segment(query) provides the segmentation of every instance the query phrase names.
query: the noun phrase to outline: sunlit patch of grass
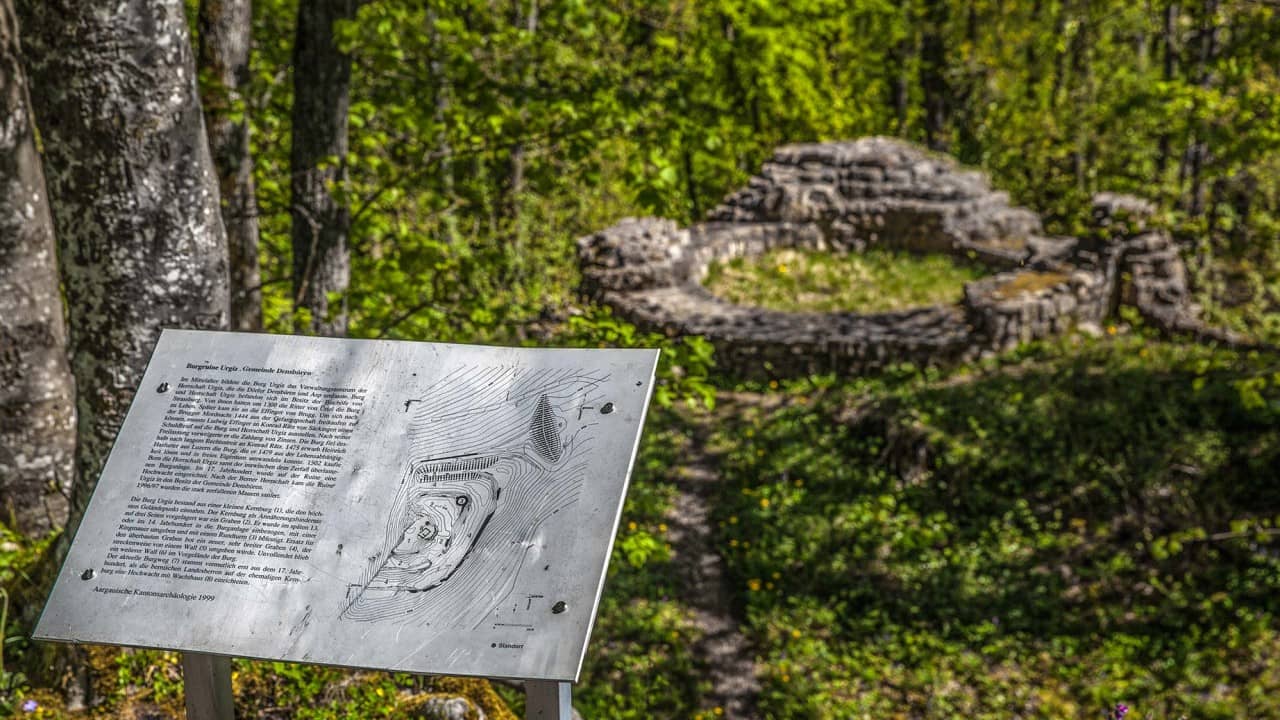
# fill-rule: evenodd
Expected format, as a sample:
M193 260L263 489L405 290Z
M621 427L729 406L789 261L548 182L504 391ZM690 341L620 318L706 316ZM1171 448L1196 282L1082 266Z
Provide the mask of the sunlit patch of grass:
M873 248L862 253L843 254L782 248L762 255L713 263L703 283L712 293L733 303L789 311L829 312L843 310L865 312L879 312L960 301L965 284L985 275L982 269L942 254L918 255Z

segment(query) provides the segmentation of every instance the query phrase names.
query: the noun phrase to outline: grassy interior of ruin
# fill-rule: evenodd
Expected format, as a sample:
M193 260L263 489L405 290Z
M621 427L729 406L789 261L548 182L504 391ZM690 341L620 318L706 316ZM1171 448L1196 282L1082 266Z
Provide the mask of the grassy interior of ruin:
M964 285L989 273L985 269L944 254L915 254L874 247L863 252L841 254L793 249L777 249L757 256L736 258L711 264L703 283L714 295L736 304L786 311L834 312L845 311L872 313L959 302Z
M654 404L642 444L576 704L588 718L717 717L707 698L709 673L692 650L702 635L676 568L670 525L693 455L710 457L722 479L710 487L714 544L727 566L732 608L758 655L762 686L760 715L775 718L924 717L1098 717L1118 701L1135 708L1129 718L1280 717L1280 397L1280 358L1155 339L1132 317L1095 339L1077 336L1028 345L986 362L945 370L898 366L877 377L843 381L824 376L754 385L708 376L717 406L679 402L679 393ZM423 692L464 692L496 702L488 691L398 675L269 662L235 661L237 708L243 717L410 717ZM111 650L99 660L110 672L103 715L143 701L179 708L183 691L175 653ZM7 532L0 547L0 571L7 585L40 545ZM5 658L11 672L30 643L10 613ZM62 716L52 692L30 688L14 697L39 699L38 717ZM653 341L616 322L608 343L636 344ZM499 687L506 704L519 714L519 693Z

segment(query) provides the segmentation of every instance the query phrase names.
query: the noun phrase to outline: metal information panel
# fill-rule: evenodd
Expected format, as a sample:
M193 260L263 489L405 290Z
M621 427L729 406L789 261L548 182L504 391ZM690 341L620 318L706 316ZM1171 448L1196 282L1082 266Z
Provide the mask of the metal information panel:
M38 639L125 645L423 673L575 681L580 671L653 382L658 351L529 349L166 330L162 335L34 635Z

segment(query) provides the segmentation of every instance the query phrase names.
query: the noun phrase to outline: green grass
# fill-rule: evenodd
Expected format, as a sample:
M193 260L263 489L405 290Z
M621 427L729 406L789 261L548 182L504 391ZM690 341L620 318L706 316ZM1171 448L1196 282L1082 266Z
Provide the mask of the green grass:
M650 413L615 545L596 627L590 644L581 683L575 688L575 704L586 717L633 719L660 717L695 718L705 692L707 669L696 662L689 649L699 638L699 629L692 623L690 610L679 601L665 520L677 494L670 477L678 470L680 454L689 441L675 413L655 407Z
M1135 339L1115 341L1066 340L1025 349L1004 364L940 375L903 370L875 380L802 382L785 389L780 408L728 414L719 438L729 480L716 507L723 548L750 631L760 647L766 671L762 715L772 718L916 717L920 718L1099 717L1118 701L1134 707L1130 718L1280 717L1280 490L1280 383L1274 359Z
M703 284L714 294L737 304L787 311L840 311L878 312L960 301L964 284L985 275L981 269L941 254L918 255L873 248L863 253L847 254L781 249L761 255L713 263Z
M709 671L691 649L701 638L673 565L667 517L678 497L675 480L691 453L696 421L715 428L710 451L720 456L722 481L711 490L714 531L734 593L733 609L755 646L763 684L760 718L1098 718L1118 701L1134 707L1128 718L1280 718L1280 358L1120 335L1113 339L1061 338L949 371L896 366L873 378L840 381L829 377L744 386L709 418L681 408L682 384L700 373L697 347L671 353L682 369L662 373L671 397L651 409L575 703L587 718L715 717L707 697ZM407 693L433 689L425 680L411 676L242 660L235 663L238 710L248 717L405 717ZM109 658L111 707L129 709L131 701L180 705L181 682L174 653L139 651ZM7 580L39 546L0 533L0 578ZM22 688L4 698L11 710L24 697L39 697L48 717L63 717L48 689ZM11 616L7 662L26 647ZM626 327L605 317L597 328L633 341ZM518 714L520 697L503 691Z

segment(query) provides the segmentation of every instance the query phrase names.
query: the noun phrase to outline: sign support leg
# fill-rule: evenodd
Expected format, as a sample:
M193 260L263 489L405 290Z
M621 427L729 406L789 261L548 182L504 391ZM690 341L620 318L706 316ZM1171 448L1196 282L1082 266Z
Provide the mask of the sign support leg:
M187 719L192 720L234 720L233 698L230 657L188 652L182 654L182 665L185 689Z
M525 680L526 706L526 720L572 720L571 683L560 681Z

